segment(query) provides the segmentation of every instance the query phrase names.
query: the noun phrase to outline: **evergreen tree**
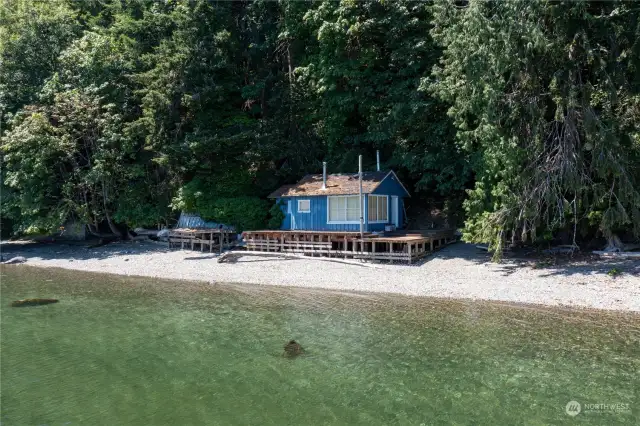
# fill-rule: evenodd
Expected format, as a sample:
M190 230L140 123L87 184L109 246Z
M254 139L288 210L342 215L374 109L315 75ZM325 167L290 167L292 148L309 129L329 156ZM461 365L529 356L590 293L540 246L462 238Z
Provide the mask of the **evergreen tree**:
M0 110L2 217L13 219L17 232L33 228L54 229L72 215L93 225L108 224L112 229L170 223L179 210L197 211L207 218L246 229L278 225L278 210L265 196L280 185L320 171L322 161L329 161L330 172L354 172L358 154L364 154L366 168L373 169L376 149L382 151L383 167L394 168L414 194L413 203L432 197L458 199L467 189L465 238L472 241L490 241L497 250L507 241L537 241L559 237L580 243L597 235L640 234L640 38L639 7L627 2L478 1L345 1L337 2L179 0L163 2L151 0L3 0L0 16Z
M639 8L633 3L612 1L608 2L470 1L457 4L440 0L434 8L435 25L431 35L446 49L434 76L427 82L433 91L451 105L449 112L458 127L458 139L473 155L476 184L466 203L468 216L466 238L473 241L491 241L498 250L505 240L535 241L541 237L548 239L561 230L569 229L574 242L584 236L593 236L597 228L607 237L622 229L632 229L637 237L640 233L640 96L640 33Z

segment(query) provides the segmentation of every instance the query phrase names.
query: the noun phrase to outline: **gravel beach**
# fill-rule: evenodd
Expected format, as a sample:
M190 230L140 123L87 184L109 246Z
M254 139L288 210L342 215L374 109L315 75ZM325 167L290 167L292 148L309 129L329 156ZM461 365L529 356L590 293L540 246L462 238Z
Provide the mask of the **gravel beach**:
M488 254L477 249L473 245L461 243L451 244L415 265L393 265L346 260L270 254L271 255L239 252L228 255L223 263L218 263L216 254L179 250L169 250L164 244L145 242L119 242L96 248L74 245L19 242L3 242L1 247L4 260L16 256L25 256L28 265L118 274L213 282L290 286L346 291L395 293L416 296L485 300L640 312L640 260L563 261L553 266L537 265L532 261L509 260L499 264L491 263ZM613 278L608 274L613 270L621 273Z

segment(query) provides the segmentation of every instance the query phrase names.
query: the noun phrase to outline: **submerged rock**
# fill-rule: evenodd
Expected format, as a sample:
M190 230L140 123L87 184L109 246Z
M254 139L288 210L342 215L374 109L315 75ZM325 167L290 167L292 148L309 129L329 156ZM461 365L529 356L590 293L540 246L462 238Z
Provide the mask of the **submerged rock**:
M35 298L36 299L28 299L18 300L11 303L11 307L19 307L32 306L45 305L59 302L58 299Z
M290 340L284 347L284 351L283 356L287 356L290 357L302 354L304 351L300 344L298 343L294 340Z
M19 256L12 258L1 263L6 264L15 264L24 263L28 260L24 257L22 256Z

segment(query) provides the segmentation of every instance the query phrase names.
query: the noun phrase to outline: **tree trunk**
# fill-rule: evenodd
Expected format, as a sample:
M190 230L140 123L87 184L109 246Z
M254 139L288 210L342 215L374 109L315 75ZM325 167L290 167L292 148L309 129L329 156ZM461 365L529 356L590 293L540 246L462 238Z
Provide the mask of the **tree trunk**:
M610 252L620 252L624 251L624 244L617 235L613 234L612 234L607 237L607 245L604 249L603 251Z
M115 225L112 220L108 212L105 209L105 216L111 232L119 238L124 238L124 236L120 231Z
M123 238L122 234L113 222L109 213L107 205L107 191L105 183L103 177L102 182L102 193L104 213L106 219L111 232L119 238Z
M99 232L99 231L95 225L88 224L87 227L88 230L91 235L98 237L102 239L108 239L113 240L121 238L121 237L120 233L116 234L112 233L105 233Z

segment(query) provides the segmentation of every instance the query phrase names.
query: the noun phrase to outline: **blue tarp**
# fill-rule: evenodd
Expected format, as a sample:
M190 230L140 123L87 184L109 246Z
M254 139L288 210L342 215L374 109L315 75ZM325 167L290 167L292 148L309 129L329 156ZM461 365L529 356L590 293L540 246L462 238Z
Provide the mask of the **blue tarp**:
M198 214L192 213L186 213L182 212L178 221L176 228L196 228L217 229L221 228L227 230L233 230L233 227L224 224L208 221L203 220Z

